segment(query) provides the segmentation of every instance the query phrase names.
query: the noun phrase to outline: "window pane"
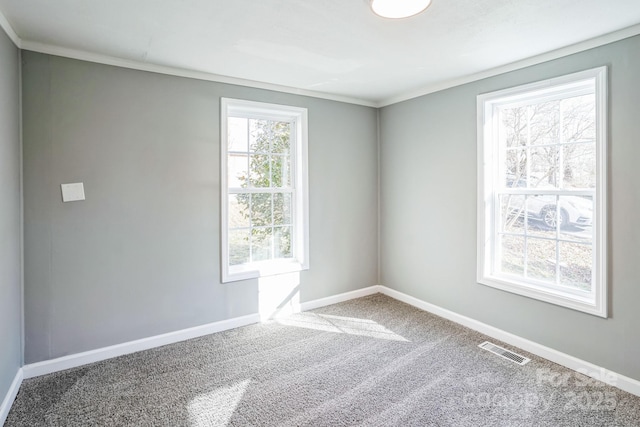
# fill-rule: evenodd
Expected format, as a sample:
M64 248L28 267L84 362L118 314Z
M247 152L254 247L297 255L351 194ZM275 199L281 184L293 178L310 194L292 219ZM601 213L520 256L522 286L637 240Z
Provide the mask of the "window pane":
M586 238L590 239L592 236L592 231L591 227L593 220L593 198L589 196L559 196L559 204L561 208L562 225L561 230L567 234L571 234L576 238Z
M291 243L292 227L274 227L274 245L275 253L274 258L292 258L292 245Z
M273 195L274 211L274 225L287 225L292 224L291 213L291 194L287 193L276 193Z
M248 148L248 119L242 118L230 117L228 120L228 151L236 151L247 152Z
M268 153L270 149L270 144L269 139L264 127L267 127L269 122L267 120L263 120L249 119L249 148L251 152Z
M272 173L272 186L280 188L290 188L291 184L290 177L290 156L278 155L274 155L271 157Z
M266 153L270 152L275 153L286 153L290 152L290 146L291 124L287 122L283 122L268 120L252 120L250 122L250 136L249 143L251 152L257 152Z
M529 106L529 118L530 122L529 135L529 145L554 144L560 142L560 100L534 104Z
M229 265L238 265L245 264L250 262L250 230L229 230Z
M250 155L250 175L251 183L252 187L267 188L271 186L270 172L270 168L269 155L265 154L260 154L256 155Z
M579 144L571 144L563 146L563 170L564 188L595 188L596 178L596 164L595 143L581 143Z
M560 230L560 234L559 236L561 240L575 241L581 243L591 243L594 239L592 226L580 226L570 225Z
M229 154L228 161L228 187L233 188L247 188L248 166L248 158L246 155L236 154Z
M230 228L249 227L250 223L249 218L250 194L233 194L229 195L228 210L228 224Z
M271 145L271 153L290 154L290 146L291 124L287 122L271 122L272 124L273 137Z
M560 231L567 236L572 236L573 239L591 239L591 229L593 205L591 196L564 196L542 195L527 196L527 233L538 233L548 237L556 238L556 233L558 220L560 223ZM556 211L559 204L560 212Z
M506 151L505 161L506 159L506 176L507 180L506 185L511 188L520 187L526 187L527 149L511 149Z
M557 196L551 195L532 195L527 197L527 213L529 221L527 226L531 227L532 231L536 228L541 231L550 231L554 233L551 236L555 238L555 231L557 228L557 222L558 218L556 212Z
M592 267L592 258L593 254L591 245L574 243L560 242L560 257L561 261L560 268L560 274L561 284L587 291L591 291Z
M526 195L527 216L526 229L528 235L541 236L555 239L557 236L557 228L554 223L557 219L555 214L556 196L540 195Z
M267 227L265 228L255 228L251 230L252 242L251 247L252 257L252 261L262 261L272 259L272 227Z
M506 147L510 147L525 146L527 143L527 107L518 107L516 108L508 108L502 110L502 128Z
M559 180L558 172L560 159L558 155L559 151L557 146L536 147L530 150L530 156L529 160L530 172L528 183L528 188L554 188L558 186Z
M519 233L519 234L523 233L524 204L525 196L521 195L501 195L501 207L502 229L504 232Z
M555 283L556 271L556 242L551 240L547 240L532 238L527 239L527 275L528 277L553 283Z
M502 255L501 266L501 272L519 275L524 275L524 237L510 236L503 235L500 242L501 244Z
M272 225L272 195L268 193L256 193L251 195L251 222L252 226L268 226Z
M585 141L590 141L595 140L596 134L596 122L595 93L582 96L562 99L563 131L564 141L568 142Z

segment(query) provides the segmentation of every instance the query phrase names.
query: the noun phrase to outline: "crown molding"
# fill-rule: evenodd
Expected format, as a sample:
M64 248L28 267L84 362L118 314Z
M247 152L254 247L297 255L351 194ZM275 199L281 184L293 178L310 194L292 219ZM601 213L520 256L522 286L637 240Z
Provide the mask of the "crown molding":
M422 87L396 96L390 97L377 103L378 108L387 106L443 90L502 74L557 59L604 45L611 43L640 34L640 23L629 27L568 46L508 64L480 72L440 82Z
M16 47L21 48L21 40L6 17L0 9L0 26L15 45Z
M377 108L377 103L361 99L313 91L275 84L221 75L210 73L160 65L99 54L30 41L22 40L20 44L22 49L35 52L119 67L162 74L201 80L235 85L280 92L347 103Z
M17 34L5 16L0 9L0 25L18 48L31 51L74 59L131 69L188 78L242 86L341 102L375 108L380 108L443 90L535 65L577 53L611 43L640 34L640 24L635 25L581 42L535 56L480 72L443 81L426 86L378 101L373 101L309 90L210 73L154 64L145 62L120 58L26 40L22 40Z
M181 77L248 87L335 101L369 107L377 108L377 103L369 100L309 90L233 77L167 66L153 64L140 61L130 60L47 44L20 39L1 9L0 12L0 26L17 47L21 49L80 60L131 69Z

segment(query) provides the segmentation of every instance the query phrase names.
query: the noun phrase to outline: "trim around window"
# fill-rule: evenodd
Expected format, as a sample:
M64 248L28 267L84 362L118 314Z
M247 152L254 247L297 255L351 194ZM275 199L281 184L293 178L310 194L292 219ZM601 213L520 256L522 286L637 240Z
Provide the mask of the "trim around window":
M305 270L309 268L308 187L308 125L307 110L303 108L233 99L221 98L221 274L223 283Z
M478 123L478 224L477 281L481 284L602 317L607 317L607 219L607 70L605 66L564 76L481 95L477 99ZM582 96L593 97L595 105L593 129L584 140L565 138L567 123L563 115L574 100ZM563 184L566 174L562 156L572 148L589 144L594 156L592 182L586 186ZM532 143L534 130L539 134L544 125L536 124L534 129L531 106L550 105L558 105L557 123L549 125L560 131L548 131L544 136ZM569 247L585 248L582 261L588 264L590 256L590 283L584 279L581 288L567 278L572 267ZM525 135L518 139L506 129L505 117L520 108L529 108L523 116L526 123L519 127ZM570 218L562 204L574 200L591 202L587 208L591 217L574 215ZM541 248L551 248L548 252L543 249L530 257L550 271L548 278L532 267L528 270L527 255L534 252L528 242ZM539 154L545 147L554 152L553 165L548 173L541 173ZM512 262L505 254L517 253L521 242L524 249L522 265ZM536 206L553 205L554 209L548 222L543 219L543 214L551 212ZM574 229L576 237L567 232L567 228ZM514 246L506 245L507 241L517 241ZM516 224L511 230L505 224ZM585 228L581 222L590 222Z

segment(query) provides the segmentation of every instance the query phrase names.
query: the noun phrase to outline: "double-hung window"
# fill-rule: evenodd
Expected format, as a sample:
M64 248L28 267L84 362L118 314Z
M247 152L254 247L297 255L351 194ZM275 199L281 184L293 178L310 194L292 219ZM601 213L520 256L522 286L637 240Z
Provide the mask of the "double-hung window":
M308 269L308 195L307 172L307 110L302 108L223 98L221 104L221 224L222 281L227 282Z
M552 79L478 96L478 158L479 162L478 191L478 283L601 316L606 318L606 134L606 68L602 67Z

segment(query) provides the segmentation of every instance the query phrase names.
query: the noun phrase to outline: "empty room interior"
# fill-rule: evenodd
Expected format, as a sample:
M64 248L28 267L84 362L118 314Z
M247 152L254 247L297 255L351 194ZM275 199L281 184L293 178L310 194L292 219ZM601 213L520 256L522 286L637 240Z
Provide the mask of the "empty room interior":
M179 0L0 0L0 426L144 425L149 426L356 426L640 426L640 232L635 219L640 208L640 3L636 0L318 0Z

